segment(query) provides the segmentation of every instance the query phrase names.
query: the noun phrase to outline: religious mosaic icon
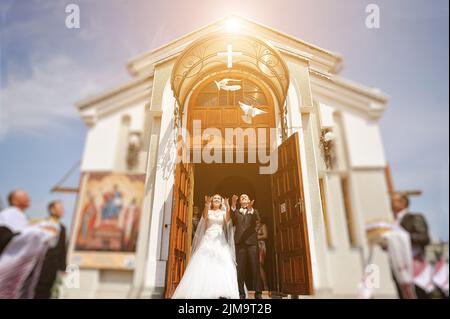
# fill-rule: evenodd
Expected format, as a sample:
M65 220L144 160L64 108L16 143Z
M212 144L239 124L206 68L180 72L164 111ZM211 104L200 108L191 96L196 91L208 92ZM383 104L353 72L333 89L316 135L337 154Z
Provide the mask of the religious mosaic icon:
M136 242L138 233L142 202L144 191L144 175L97 173L91 173L88 177L87 183L84 189L82 197L81 209L78 216L79 220L76 241L76 250L82 251L135 252Z

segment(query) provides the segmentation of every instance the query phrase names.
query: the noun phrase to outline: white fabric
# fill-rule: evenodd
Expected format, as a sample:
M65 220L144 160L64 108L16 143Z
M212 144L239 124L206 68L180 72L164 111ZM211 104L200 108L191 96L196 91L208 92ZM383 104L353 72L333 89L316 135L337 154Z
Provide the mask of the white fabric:
M197 226L197 228L192 242L191 251L191 258L200 245L205 233L207 224L205 220L202 216Z
M12 206L7 208L0 212L0 226L4 226L8 228L14 233L20 232L22 230L28 225L28 221L26 217L24 212L23 212L19 209L16 207Z
M433 268L428 261L424 260L414 260L414 267L416 268L414 272L414 284L419 287L421 288L428 293L430 293L434 290L433 279L432 281L433 273Z
M388 240L388 252L389 258L391 265L392 270L399 284L411 284L413 281L413 262L412 251L409 233L407 233L404 229L400 227L396 227L391 231L386 232L382 235Z
M172 297L175 299L198 299L229 298L238 299L239 295L237 280L237 273L236 266L233 255L234 249L227 240L226 228L232 232L232 227L227 227L232 224L225 225L225 211L221 210L208 210L208 219L200 222L195 236L199 242L194 248L188 265L181 280ZM202 231L201 227L204 227L204 235L199 235Z
M357 297L359 299L368 299L372 298L375 285L371 285L371 278L369 277L371 273L368 272L368 266L372 264L374 247L371 243L371 245L369 245L369 250L368 257L364 265L366 265L364 267L363 276L361 280L358 284Z
M442 259L435 265L434 270L433 277L432 279L434 284L439 288L448 296L449 294L449 264L443 259Z
M225 220L226 210L226 206L222 203L221 208L220 206L220 211L222 211L223 217L223 227L224 233L230 248L232 254L233 260L236 263L235 253L234 232L235 229L230 218L227 224ZM197 226L192 243L191 248L191 257L199 246L202 240L206 230L207 224L205 220L202 216ZM209 210L209 212L211 211L213 210Z
M241 208L240 207L239 212L240 212L244 215L249 214L253 214L254 210L253 209Z
M59 236L59 225L51 221L45 221L24 227L21 220L16 213L12 212L7 215L3 220L5 226L9 227L16 232L19 230L19 234L13 237L0 256L0 299L26 298L30 299L34 297L34 290L40 275L43 262L48 248L56 246ZM48 231L43 228L50 226L58 230L57 234Z

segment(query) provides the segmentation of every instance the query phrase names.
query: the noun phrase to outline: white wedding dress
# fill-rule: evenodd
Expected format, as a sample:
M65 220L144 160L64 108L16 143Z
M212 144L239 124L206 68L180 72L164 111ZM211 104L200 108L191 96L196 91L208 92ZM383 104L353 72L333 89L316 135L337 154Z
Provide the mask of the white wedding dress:
M175 299L200 299L229 298L238 299L239 295L237 279L237 273L234 255L234 242L226 239L232 237L229 233L227 235L227 226L232 227L229 225L225 225L225 210L209 210L204 232L200 229L203 219L199 224L199 228L196 233L196 237L202 236L198 245L193 252L184 274L172 297Z

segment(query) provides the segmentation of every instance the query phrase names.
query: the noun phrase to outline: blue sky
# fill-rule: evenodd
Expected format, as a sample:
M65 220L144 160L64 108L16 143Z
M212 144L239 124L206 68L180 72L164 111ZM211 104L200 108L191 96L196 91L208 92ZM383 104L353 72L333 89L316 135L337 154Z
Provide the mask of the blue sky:
M344 59L343 77L370 86L379 88L390 96L389 107L380 123L387 157L392 166L396 189L418 188L424 191L423 196L412 199L412 210L426 213L434 239L448 239L449 207L449 151L448 147L449 115L449 42L448 38L449 6L446 0L421 1L403 0L390 1L332 0L306 1L267 0L223 1L148 1L100 0L96 1L0 0L0 64L0 197L4 201L9 190L19 187L29 190L33 200L28 215L33 216L44 215L47 202L55 198L63 198L67 208L66 223L70 224L75 201L75 195L50 194L49 190L82 156L86 130L73 103L130 79L124 66L130 58L159 46L173 39L232 13L249 18L342 55ZM81 16L81 29L67 29L65 25L65 6L70 3L79 4ZM365 6L370 3L378 4L381 10L380 29L365 28ZM76 173L67 183L74 185L79 181Z

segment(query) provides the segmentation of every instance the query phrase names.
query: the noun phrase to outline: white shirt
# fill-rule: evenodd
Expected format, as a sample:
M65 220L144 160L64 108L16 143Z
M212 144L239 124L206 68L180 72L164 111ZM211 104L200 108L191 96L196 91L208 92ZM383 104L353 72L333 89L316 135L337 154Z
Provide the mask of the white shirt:
M23 212L19 209L16 207L12 206L7 208L0 212L0 226L4 226L8 228L13 232L20 232L25 229L25 228L28 224L28 221L26 217L24 212Z
M253 209L250 209L241 207L239 210L242 214L246 215L247 213L249 214L253 214Z

